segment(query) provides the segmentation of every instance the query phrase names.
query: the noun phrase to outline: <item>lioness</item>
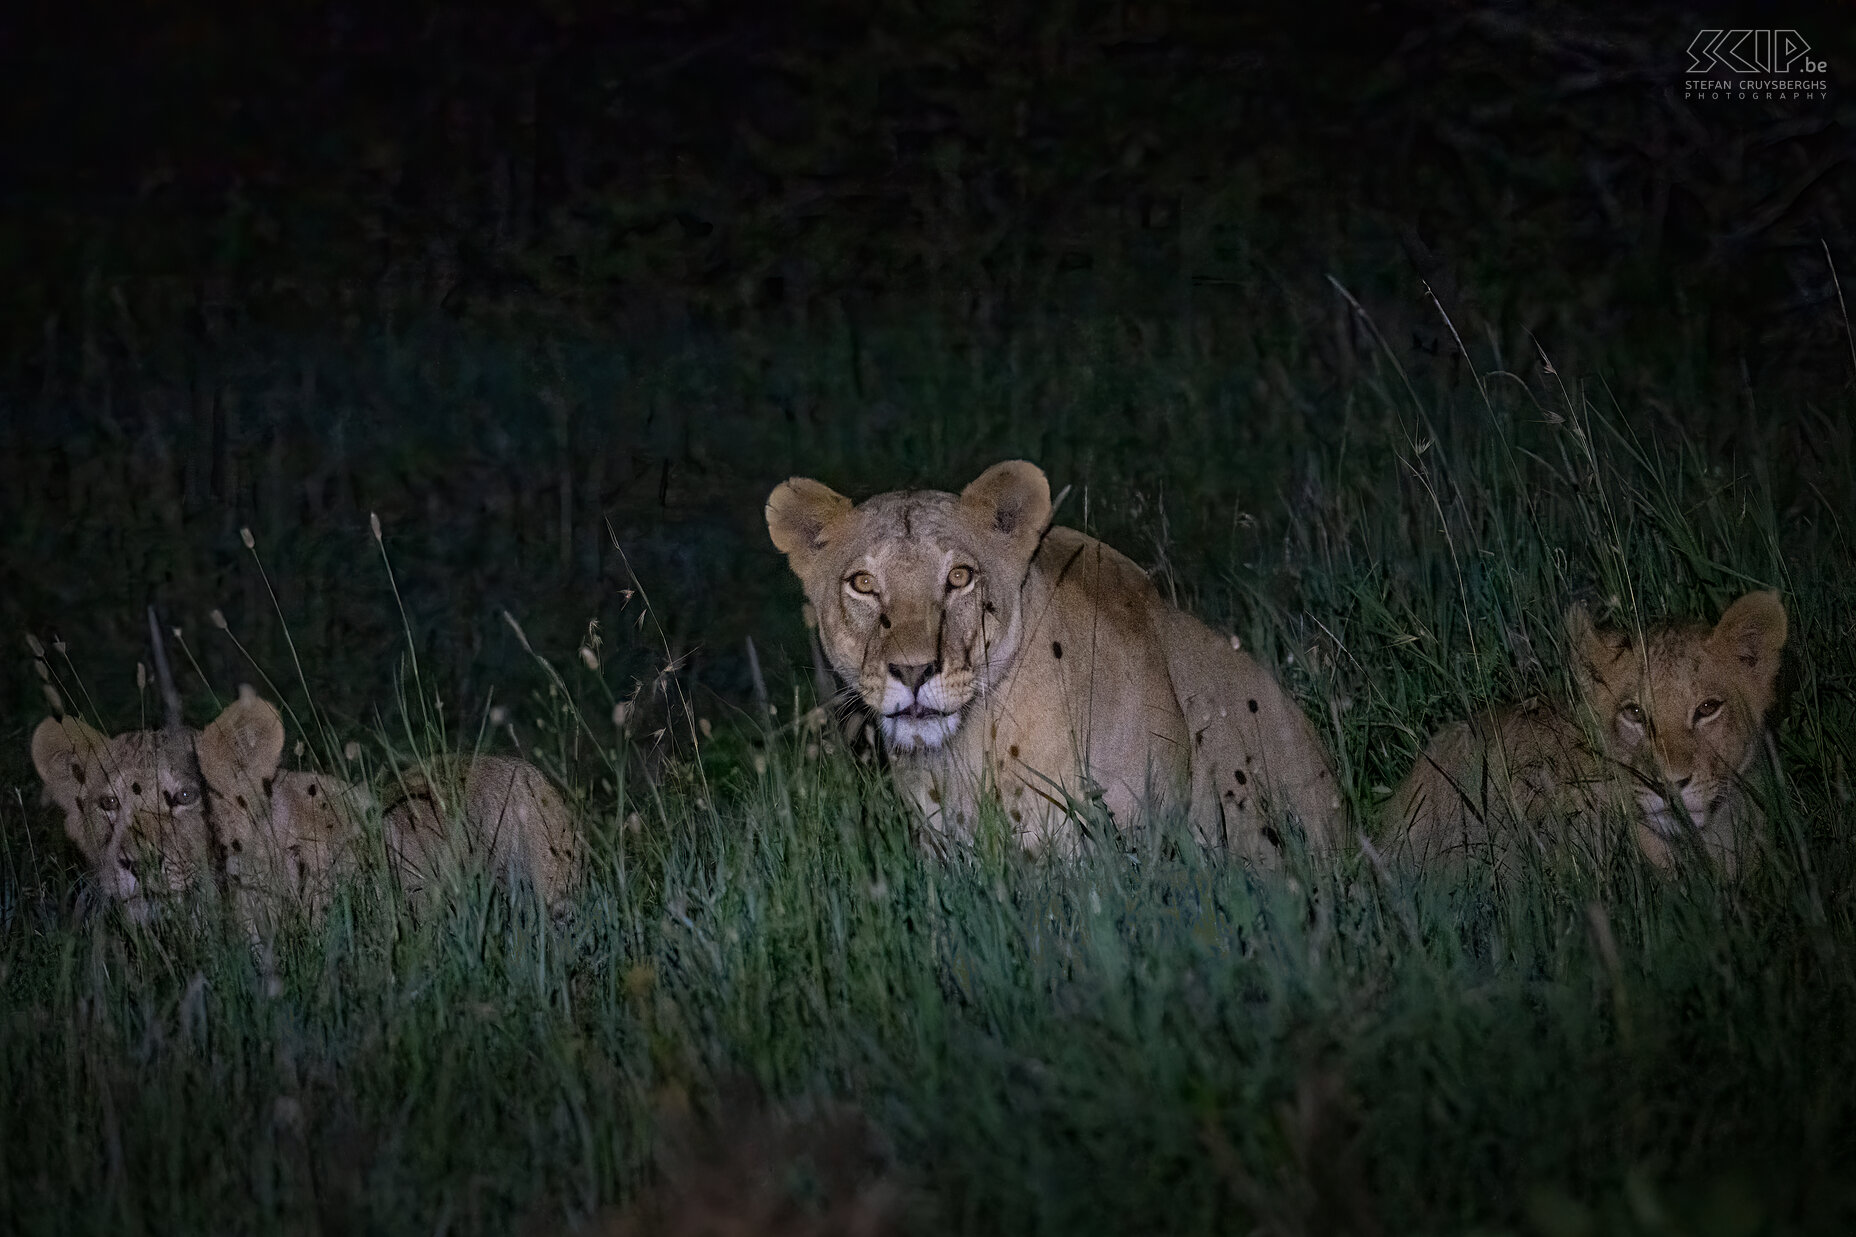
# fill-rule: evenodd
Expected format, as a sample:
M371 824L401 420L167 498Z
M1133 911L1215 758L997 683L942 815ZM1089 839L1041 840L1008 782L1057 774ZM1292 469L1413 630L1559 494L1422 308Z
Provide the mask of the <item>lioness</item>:
M1187 810L1197 835L1254 860L1272 861L1282 846L1278 813L1293 813L1315 847L1337 843L1342 820L1337 784L1315 731L1270 675L1226 639L1164 602L1138 565L1092 537L1051 525L1050 485L1037 466L1012 460L990 468L959 495L935 491L895 491L855 504L817 481L795 477L774 489L765 508L768 527L817 613L821 641L831 665L876 716L898 785L937 834L971 838L983 797L996 798L1023 844L1074 846L1078 806L1098 797L1115 823L1126 823L1139 807Z
M248 688L199 734L197 752L214 831L225 853L228 883L243 902L266 901L281 896L305 900L312 910L320 906L334 878L351 867L361 837L358 812L366 805L361 791L338 780L314 774L279 772L285 729L276 708ZM535 767L519 759L481 754L437 777L417 773L401 782L405 792L390 800L381 822L389 865L404 891L416 898L458 866L484 862L505 883L525 878L548 905L560 906L570 894L579 869L579 842L568 810L559 793Z
M1597 846L1605 819L1631 819L1635 842L1652 864L1667 871L1685 849L1705 854L1730 874L1739 866L1740 844L1763 817L1746 790L1745 777L1763 747L1787 625L1784 607L1773 592L1751 592L1731 604L1714 627L1669 623L1643 632L1597 629L1583 606L1572 606L1565 619L1579 695L1575 712L1536 700L1455 723L1437 734L1388 806L1386 820L1394 847L1420 865L1480 856L1501 867L1513 864L1522 848L1548 854L1556 845Z

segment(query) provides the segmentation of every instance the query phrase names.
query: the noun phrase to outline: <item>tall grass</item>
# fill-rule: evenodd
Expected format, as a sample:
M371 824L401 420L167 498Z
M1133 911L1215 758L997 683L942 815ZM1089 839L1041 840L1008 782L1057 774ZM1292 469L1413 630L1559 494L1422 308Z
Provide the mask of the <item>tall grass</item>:
M1244 344L1215 324L1146 327L1102 316L966 355L918 337L863 338L853 375L835 335L772 362L769 397L816 409L813 435L684 428L759 490L799 469L859 493L913 480L956 487L994 457L1026 454L1077 491L1065 515L1152 566L1164 587L1278 669L1334 748L1363 828L1433 727L1474 704L1565 690L1558 615L1577 596L1620 618L1712 614L1748 586L1780 587L1793 620L1770 839L1744 883L1658 879L1631 863L1494 890L1484 880L1409 882L1348 851L1262 875L1199 852L1159 827L1061 865L987 846L943 860L923 854L882 770L810 725L794 589L764 548L750 569L682 547L701 588L739 583L744 622L795 650L764 724L683 668L704 629L677 616L677 582L650 615L629 574L518 622L446 621L446 581L421 553L509 573L494 536L442 539L465 494L383 521L408 606L398 613L382 573L372 616L299 635L306 684L339 707L301 708L371 767L515 738L572 789L597 859L572 917L560 926L487 886L418 921L367 878L278 944L279 995L236 930L211 917L172 916L148 930L71 914L69 859L40 823L23 775L0 838L0 1217L9 1231L496 1231L582 1222L633 1199L652 1174L661 1116L686 1101L721 1114L738 1078L776 1103L829 1095L856 1103L888 1142L923 1231L986 1233L1804 1233L1856 1228L1856 1092L1850 842L1856 568L1844 528L1856 482L1847 391L1776 408L1698 377L1678 413L1649 381L1618 388L1492 342L1474 362L1414 359L1362 331L1344 383L1297 330ZM576 408L688 375L722 408L725 380L673 357L616 385L561 362ZM509 668L536 652L553 666L491 700L470 646L427 655L464 626ZM357 584L294 577L313 557L270 568L282 612L352 613L317 600ZM725 490L732 540L758 543L753 509ZM579 500L557 494L570 551L585 550ZM470 385L441 347L426 374L454 394ZM395 669L401 625L419 644L420 676ZM206 658L222 698L233 684L229 659ZM257 545L291 544L285 517ZM434 386L407 372L406 403Z

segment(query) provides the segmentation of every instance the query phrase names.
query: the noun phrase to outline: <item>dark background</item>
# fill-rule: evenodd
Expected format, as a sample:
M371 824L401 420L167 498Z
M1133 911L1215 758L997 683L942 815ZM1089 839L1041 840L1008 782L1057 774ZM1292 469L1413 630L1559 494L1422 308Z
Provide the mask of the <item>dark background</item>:
M250 528L318 699L368 724L393 716L403 625L367 521L380 515L428 685L466 713L540 683L498 615L507 607L543 653L565 664L597 618L612 692L676 656L700 691L744 698L743 637L755 634L776 673L803 658L795 589L766 541L759 506L777 480L805 471L857 496L911 482L954 488L1004 454L1024 454L1096 495L1092 524L1140 558L1200 582L1232 563L1263 564L1318 459L1341 450L1346 396L1373 344L1329 279L1352 291L1427 391L1469 382L1428 286L1486 368L1531 364L1537 341L1563 372L1597 374L1641 425L1669 425L1727 460L1748 433L1796 437L1796 493L1816 485L1810 395L1848 382L1848 346L1827 259L1855 270L1851 105L1839 78L1856 66L1856 27L1846 6L1376 3L547 3L38 5L0 20L6 149L0 283L0 621L4 748L18 752L45 704L20 632L62 641L107 724L132 723L146 601L186 630L189 712L211 709L192 662L222 695L252 671L206 616L217 607L260 663L292 682L282 625L238 530ZM1829 101L1683 101L1684 49L1702 26L1796 26L1829 65ZM1145 397L1142 360L1190 346L1213 400L1214 458ZM1746 391L1745 403L1698 421L1698 390ZM1764 424L1754 392L1808 409L1783 427ZM1144 531L1164 501L1171 551ZM658 621L639 628L634 571Z

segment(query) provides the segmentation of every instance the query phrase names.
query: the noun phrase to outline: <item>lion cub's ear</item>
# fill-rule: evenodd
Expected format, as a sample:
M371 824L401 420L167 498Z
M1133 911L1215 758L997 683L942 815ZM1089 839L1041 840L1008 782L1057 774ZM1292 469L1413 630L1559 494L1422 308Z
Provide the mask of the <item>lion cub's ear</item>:
M1744 595L1727 608L1711 634L1710 643L1733 661L1741 671L1743 687L1752 705L1761 712L1771 704L1774 684L1780 664L1780 654L1787 637L1787 620L1784 608L1777 594L1770 591L1756 591Z
M959 497L960 508L979 526L1008 538L1015 550L1028 560L1045 532L1051 516L1050 488L1046 475L1035 465L1019 459L995 464L964 489Z
M1575 657L1582 659L1593 650L1597 635L1593 621L1587 608L1583 602L1574 602L1564 614L1563 625L1571 650Z
M276 709L247 686L241 686L239 697L201 731L195 745L202 775L212 789L229 794L246 787L255 788L276 775L284 743L284 726Z
M818 481L796 476L774 488L764 509L770 535L777 549L787 555L793 570L803 578L812 558L830 542L833 525L854 509L851 501Z
M1609 681L1610 673L1620 657L1631 647L1631 638L1628 632L1597 628L1583 602L1575 602L1567 611L1564 618L1564 627L1572 657L1573 675L1582 693L1590 699L1596 689Z
M62 719L45 718L35 730L31 742L32 760L52 802L68 813L74 812L86 775L86 765L90 756L107 749L108 739L75 716Z

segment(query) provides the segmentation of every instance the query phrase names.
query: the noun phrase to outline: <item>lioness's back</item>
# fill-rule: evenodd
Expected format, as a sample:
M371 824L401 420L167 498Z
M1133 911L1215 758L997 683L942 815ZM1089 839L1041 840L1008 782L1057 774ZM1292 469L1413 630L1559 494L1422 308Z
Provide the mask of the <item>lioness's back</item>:
M1194 829L1207 841L1219 841L1250 858L1268 860L1284 843L1276 827L1279 814L1290 813L1300 821L1311 847L1328 850L1340 843L1345 820L1338 784L1314 727L1276 680L1251 657L1195 617L1166 605L1155 615L1168 672L1185 719L1193 755L1190 801Z

